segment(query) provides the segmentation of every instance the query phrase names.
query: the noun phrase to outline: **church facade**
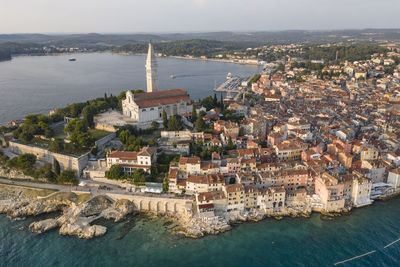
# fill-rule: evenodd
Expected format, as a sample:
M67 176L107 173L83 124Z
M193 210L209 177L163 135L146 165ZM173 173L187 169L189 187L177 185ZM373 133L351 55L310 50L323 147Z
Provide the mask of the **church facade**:
M126 99L122 101L123 115L139 123L148 123L154 121L162 121L162 114L165 109L168 117L175 115L182 115L192 111L191 99L187 92L182 89L173 89L171 90L166 90L157 92L133 94L131 91L127 91L126 95Z
M133 94L129 89L126 93L126 98L122 102L123 115L140 124L147 124L153 121L162 121L162 114L164 110L166 111L168 118L174 115L182 115L192 111L191 99L187 92L182 89L175 89L158 91L157 76L157 64L151 42L150 41L146 65L147 93L141 93Z

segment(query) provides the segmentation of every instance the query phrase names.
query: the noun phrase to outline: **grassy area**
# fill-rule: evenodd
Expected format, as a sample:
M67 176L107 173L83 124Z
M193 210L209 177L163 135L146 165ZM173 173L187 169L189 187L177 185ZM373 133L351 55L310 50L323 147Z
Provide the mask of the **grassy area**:
M41 147L45 148L49 148L51 142L50 140L46 140L38 138L33 138L30 143L31 144Z
M105 131L104 130L90 129L89 132L93 137L96 141L110 134L111 134L111 132Z
M62 124L54 128L53 129L54 133L54 137L58 139L65 139L67 136L65 132L64 131L64 124Z

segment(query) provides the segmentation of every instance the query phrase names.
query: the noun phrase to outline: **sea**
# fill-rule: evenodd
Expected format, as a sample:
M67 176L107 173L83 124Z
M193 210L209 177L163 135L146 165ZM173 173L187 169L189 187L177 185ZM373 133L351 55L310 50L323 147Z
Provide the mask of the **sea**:
M22 221L12 221L4 215L0 215L0 266L224 266L400 266L400 242L396 242L400 237L400 198L386 201L378 201L370 206L353 210L348 214L328 220L315 213L309 218L284 218L280 221L271 218L255 223L246 223L235 225L231 231L215 236L208 236L198 239L190 239L174 233L175 223L164 217L153 217L142 215L130 216L124 222L116 223L102 219L95 223L107 226L108 231L104 236L88 240L59 235L57 230L38 235L29 231L28 227L31 222L47 218L57 214L43 215ZM17 57L8 62L0 62L0 121L7 121L20 118L27 113L44 113L54 108L78 101L82 101L108 93L118 94L120 90L139 88L145 88L144 67L144 57L119 55L103 53L74 55L78 61L68 62L69 56ZM217 85L225 80L227 73L246 75L251 75L258 71L258 67L225 63L165 58L159 58L160 88L186 88L193 98L202 98L212 93L215 81ZM177 75L176 79L170 79L169 75Z
M124 55L108 53L90 53L86 54L74 54L54 56L16 56L10 61L0 62L0 124L11 120L22 119L27 114L47 114L55 108L59 108L72 103L81 102L98 97L103 97L104 93L118 95L122 91L130 89L146 89L145 62L146 58L142 55ZM197 100L214 94L213 89L225 81L228 73L244 77L253 75L260 71L262 67L251 65L242 65L230 63L172 58L158 58L158 68L159 90L174 89L180 88L188 91L192 99ZM77 61L69 61L69 58L75 58ZM176 76L173 80L170 75Z

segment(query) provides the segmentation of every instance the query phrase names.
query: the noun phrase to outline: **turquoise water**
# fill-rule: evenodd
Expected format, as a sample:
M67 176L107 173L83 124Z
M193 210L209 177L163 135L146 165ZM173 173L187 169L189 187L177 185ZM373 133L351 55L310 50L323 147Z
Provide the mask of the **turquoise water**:
M352 211L350 215L342 216L330 221L321 220L319 215L315 214L309 219L299 219L285 218L280 221L269 219L256 223L247 223L236 226L232 231L216 236L209 236L197 240L184 238L171 233L172 225L164 218L154 219L140 216L121 223L99 222L108 226L108 232L105 236L90 240L82 240L72 237L59 236L57 230L40 235L33 234L26 228L32 220L11 222L4 215L0 216L0 258L1 266L211 266L332 266L337 262L374 250L378 252L338 266L400 266L400 242L384 250L384 246L400 237L400 199L385 202L378 202L372 206Z

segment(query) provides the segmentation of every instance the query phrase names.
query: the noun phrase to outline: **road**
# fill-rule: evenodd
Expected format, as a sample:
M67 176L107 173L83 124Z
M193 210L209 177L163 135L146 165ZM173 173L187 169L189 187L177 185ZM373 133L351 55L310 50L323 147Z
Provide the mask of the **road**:
M41 189L48 189L57 190L61 192L70 192L74 191L85 192L90 192L94 196L101 195L105 195L106 193L110 193L126 195L133 195L151 197L176 198L178 198L172 194L158 194L135 192L129 192L114 185L105 183L97 182L90 180L83 180L91 185L82 187L80 186L73 186L53 184L43 183L38 183L26 181L9 180L9 179L0 178L0 183L5 184L21 186L36 188ZM106 187L110 190L104 189L99 189L98 186L100 185L108 186ZM192 199L192 197L190 196L179 197L179 198Z

